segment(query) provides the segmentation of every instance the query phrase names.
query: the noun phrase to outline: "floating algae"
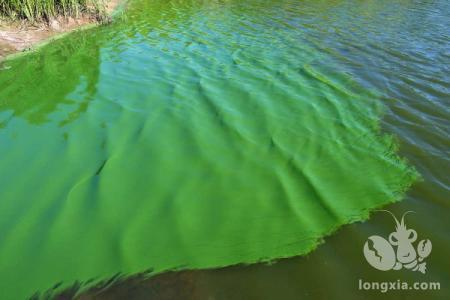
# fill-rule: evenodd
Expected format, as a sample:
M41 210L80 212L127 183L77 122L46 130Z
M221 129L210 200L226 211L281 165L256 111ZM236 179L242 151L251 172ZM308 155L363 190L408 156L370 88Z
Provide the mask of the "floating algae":
M375 95L357 86L346 76L333 69L332 60L316 51L300 23L301 11L287 1L235 3L150 1L133 3L124 19L113 25L75 34L55 42L34 53L7 62L0 78L0 299L21 299L56 286L63 288L76 281L94 283L118 273L131 274L151 269L154 273L178 268L210 268L242 263L251 263L304 254L314 249L322 237L331 233L341 225L366 218L370 209L399 200L416 175L394 152L395 148L391 138L380 133L378 126L381 110Z

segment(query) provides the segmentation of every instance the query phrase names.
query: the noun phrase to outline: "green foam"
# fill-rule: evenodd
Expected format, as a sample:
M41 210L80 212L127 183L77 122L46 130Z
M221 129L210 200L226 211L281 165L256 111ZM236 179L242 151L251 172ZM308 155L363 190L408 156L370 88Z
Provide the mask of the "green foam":
M4 62L0 78L0 299L21 299L46 290L61 282L59 290L77 281L94 283L120 273L127 275L152 269L152 274L173 269L211 268L243 263L253 263L309 253L326 236L344 224L365 219L371 209L399 200L417 175L396 153L394 138L380 133L379 124L383 109L375 93L358 86L346 75L338 72L329 57L318 52L308 40L308 31L294 23L301 13L291 6L288 14L284 14L286 7L253 1L243 4L232 2L223 5L170 1L134 1L118 23L72 34L42 47L39 51Z

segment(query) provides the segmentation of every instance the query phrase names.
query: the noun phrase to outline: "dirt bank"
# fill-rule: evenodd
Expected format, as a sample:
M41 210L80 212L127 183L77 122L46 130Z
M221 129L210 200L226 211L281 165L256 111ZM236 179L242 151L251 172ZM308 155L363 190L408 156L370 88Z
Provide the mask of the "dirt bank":
M82 15L77 18L57 18L47 23L42 23L32 24L26 21L10 21L0 19L0 60L4 59L7 55L18 52L25 51L42 42L63 33L69 32L90 24L100 23L95 17L87 15ZM124 0L109 0L106 7L106 12L108 16L111 16L116 9L122 4L124 3Z

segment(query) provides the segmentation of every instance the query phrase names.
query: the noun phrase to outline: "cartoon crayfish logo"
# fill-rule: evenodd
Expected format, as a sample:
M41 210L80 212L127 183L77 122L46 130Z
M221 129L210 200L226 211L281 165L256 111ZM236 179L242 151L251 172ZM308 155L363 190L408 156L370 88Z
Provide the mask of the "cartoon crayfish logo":
M395 270L399 270L403 268L424 273L426 272L426 262L423 260L430 255L432 248L432 242L428 239L421 240L415 249L413 244L417 239L417 233L415 230L406 228L404 217L411 211L408 211L402 215L401 222L400 223L397 219L390 211L382 210L389 213L393 216L396 224L395 231L390 234L387 240L382 237L375 235L369 237L364 246L363 252L368 263L373 267L382 271Z

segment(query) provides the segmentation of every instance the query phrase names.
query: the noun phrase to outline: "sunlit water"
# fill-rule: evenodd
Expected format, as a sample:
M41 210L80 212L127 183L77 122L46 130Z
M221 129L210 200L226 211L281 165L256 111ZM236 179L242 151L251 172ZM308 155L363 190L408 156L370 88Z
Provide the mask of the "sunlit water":
M403 202L387 207L399 216L408 209L417 212L407 217L407 224L418 232L419 239L428 238L434 243L426 275L409 271L380 272L372 269L364 260L361 248L369 235L387 236L395 226L389 215L380 213L365 223L345 226L307 257L288 258L269 266L262 264L168 276L163 287L177 291L173 297L226 299L297 298L379 297L379 292L358 291L358 279L369 281L440 281L441 292L389 292L388 297L448 296L449 273L448 164L449 135L449 3L445 1L243 1L132 1L125 15L114 24L66 37L29 56L4 63L0 75L0 180L0 259L1 299L15 299L42 292L63 281L63 287L76 281L101 280L122 272L128 275L150 270L157 272L172 269L212 268L304 254L314 247L317 237L330 233L337 226L364 216L367 209L398 200L415 175L395 153L395 147L388 136L379 132L394 134L400 144L400 152L424 179L414 185ZM115 289L116 298L157 293L150 278L139 290Z

